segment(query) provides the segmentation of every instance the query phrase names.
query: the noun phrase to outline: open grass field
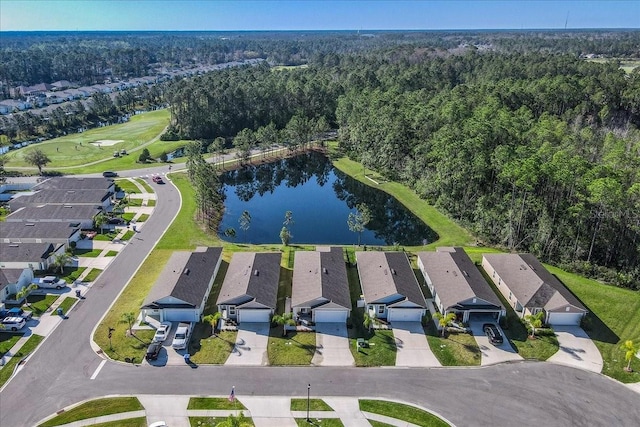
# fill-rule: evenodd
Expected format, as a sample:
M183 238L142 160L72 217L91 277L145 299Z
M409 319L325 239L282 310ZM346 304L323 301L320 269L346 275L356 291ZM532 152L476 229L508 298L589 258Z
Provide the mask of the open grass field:
M408 405L394 402L379 400L371 400L359 399L359 405L361 411L383 415L407 422L416 425L426 427L448 427L449 425L438 417L424 410Z
M191 338L189 350L192 362L199 364L224 364L233 350L237 335L237 331L222 331L216 335L211 334L211 327L206 324L198 323L195 328Z
M444 366L479 366L481 362L481 353L478 345L472 334L460 333L451 333L445 338L438 334L434 324L430 320L429 325L429 333L427 336L427 340L432 351L440 363Z
M635 59L615 58L610 59L604 58L592 58L587 60L588 62L605 63L612 61L619 61L620 65L620 69L624 70L628 74L632 72L636 68L640 67L640 60Z
M143 410L144 408L136 397L114 397L94 400L84 403L63 413L40 425L39 427L50 427L67 424L73 422L85 419L106 415Z
M123 157L136 158L135 150L140 146L152 140L160 134L168 124L170 115L169 110L158 110L134 116L126 123L91 129L82 133L68 135L28 146L8 153L7 158L9 162L7 168L31 166L23 160L25 155L37 148L44 152L51 161L46 169L58 169L84 165L105 159L112 159L114 151L124 149L129 153ZM96 142L99 141L123 141L111 145ZM109 168L111 162L105 162L104 167Z

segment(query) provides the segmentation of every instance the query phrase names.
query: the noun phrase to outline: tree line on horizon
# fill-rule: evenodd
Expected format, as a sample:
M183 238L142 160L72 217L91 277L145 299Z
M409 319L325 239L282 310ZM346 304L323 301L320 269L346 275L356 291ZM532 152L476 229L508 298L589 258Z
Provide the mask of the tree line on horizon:
M338 130L340 147L347 155L392 180L400 181L468 228L484 242L514 251L530 252L551 263L616 285L638 289L640 268L640 71L626 74L613 63L597 64L567 54L479 52L473 49L447 55L406 47L362 54L340 54L332 65L320 64L303 68L276 70L266 65L212 74L174 84L166 90L172 114L170 130L176 137L209 140L222 137L230 139L271 125L284 134L281 141L289 143L288 123L295 117L312 122L321 120ZM247 149L260 147L261 140L257 137Z

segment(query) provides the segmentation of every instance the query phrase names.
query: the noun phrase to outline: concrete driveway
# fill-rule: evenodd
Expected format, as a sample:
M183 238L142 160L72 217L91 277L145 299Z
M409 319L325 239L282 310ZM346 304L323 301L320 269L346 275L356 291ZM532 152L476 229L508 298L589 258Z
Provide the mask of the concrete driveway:
M316 323L316 351L310 364L318 366L353 366L355 363L353 356L349 348L349 342L347 330L345 323Z
M603 361L600 353L595 345L583 329L577 326L557 326L553 328L559 343L559 351L547 360L550 362L568 365L598 373L600 373L603 367Z
M238 330L235 347L225 363L225 365L243 365L264 366L268 365L268 359L267 352L270 324L268 323L243 323L238 326Z
M469 323L474 337L478 345L481 352L481 365L483 366L516 360L522 360L522 357L513 349L501 328L494 322L493 324L497 326L501 333L504 339L503 343L499 345L495 345L491 343L485 334L483 328L483 323L489 323L482 320L472 321Z
M420 322L394 322L391 324L397 348L396 359L396 366L411 367L437 367L442 366L429 347L424 331Z

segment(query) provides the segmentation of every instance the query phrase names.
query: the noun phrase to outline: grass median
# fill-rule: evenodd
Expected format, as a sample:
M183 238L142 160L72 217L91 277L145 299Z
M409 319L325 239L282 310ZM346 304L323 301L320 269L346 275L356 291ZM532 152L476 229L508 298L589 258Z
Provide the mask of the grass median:
M116 397L110 398L98 399L83 403L66 411L47 421L39 425L39 427L52 427L106 415L144 410L144 408L136 397Z
M14 370L20 361L27 356L37 348L44 338L43 336L33 334L25 343L9 360L3 367L0 371L0 388L7 382L12 375Z
M430 412L408 405L399 403L380 400L373 400L359 399L359 406L361 411L366 412L373 413L386 416L424 427L447 427L450 425Z

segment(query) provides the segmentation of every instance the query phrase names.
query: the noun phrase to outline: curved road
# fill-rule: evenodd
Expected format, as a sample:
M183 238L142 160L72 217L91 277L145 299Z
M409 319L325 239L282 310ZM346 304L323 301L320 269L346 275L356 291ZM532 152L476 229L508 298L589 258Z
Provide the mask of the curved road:
M20 372L9 382L0 394L0 427L31 426L48 415L80 400L114 394L223 395L235 384L237 396L258 395L304 396L309 382L315 396L355 396L392 398L414 403L438 412L458 426L504 426L523 425L574 426L595 425L635 426L640 418L640 407L638 395L619 383L601 375L549 363L523 362L482 368L436 369L404 368L257 367L200 366L195 370L185 366L137 366L108 361L96 378L90 379L103 359L92 350L89 344L92 330L152 249L179 209L179 193L173 185L154 186L159 194L156 209L145 226L112 262L82 300L46 339ZM121 175L130 176L140 175L143 171L132 171Z

